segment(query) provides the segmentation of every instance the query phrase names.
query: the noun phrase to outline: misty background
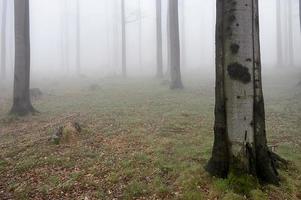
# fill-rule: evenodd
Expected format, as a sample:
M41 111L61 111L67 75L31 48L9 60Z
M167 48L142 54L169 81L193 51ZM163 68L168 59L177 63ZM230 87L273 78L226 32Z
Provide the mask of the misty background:
M68 76L76 75L76 28L77 12L75 0L30 0L31 34L31 79L56 76ZM80 0L80 35L81 75L86 76L95 76L100 77L121 75L121 0ZM215 69L214 62L215 0L180 0L179 5L179 15L182 63L185 62L182 67L183 73L192 72L209 73L213 76ZM154 0L126 0L126 11L127 67L129 76L145 75L154 77L156 69L156 10ZM262 53L263 70L277 69L277 53L276 0L271 0L260 1L261 54ZM287 45L289 34L287 23L289 14L292 16L292 28L294 56L294 66L283 66L284 69L301 67L301 57L297 55L301 52L301 38L299 20L298 0L293 0L292 13L287 12L287 1L280 2L283 9L282 16L282 39L285 65L288 65ZM13 1L8 1L7 41L6 45L7 49L9 80L12 78L14 53ZM162 18L164 63L166 63L166 24L167 0L162 0ZM141 66L139 62L139 49L141 49ZM139 29L141 25L141 43L139 39ZM141 15L138 11L141 7Z

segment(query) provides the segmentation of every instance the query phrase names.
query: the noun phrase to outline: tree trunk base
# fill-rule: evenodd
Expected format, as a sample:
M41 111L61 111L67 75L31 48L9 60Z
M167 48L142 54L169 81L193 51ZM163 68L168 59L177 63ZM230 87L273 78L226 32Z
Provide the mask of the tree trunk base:
M228 173L229 169L229 163L225 161L218 161L211 158L205 167L205 169L210 175L221 178L227 178Z
M184 88L182 83L180 82L176 82L178 83L171 83L170 88L170 89L174 90L175 89L183 89Z
M31 105L24 106L22 105L13 105L13 106L10 112L11 115L26 116L26 115L40 113Z
M267 153L261 153L257 158L256 169L256 174L249 173L253 175L253 176L257 176L258 180L264 182L262 183L267 183L279 186L279 182L280 180L278 174L277 169L282 168L287 168L289 163L289 162L281 157L277 154L268 150L269 151L264 151ZM215 176L221 178L227 178L230 171L229 170L229 163L225 161L219 161L213 158L211 158L208 163L205 167L205 169L210 175Z

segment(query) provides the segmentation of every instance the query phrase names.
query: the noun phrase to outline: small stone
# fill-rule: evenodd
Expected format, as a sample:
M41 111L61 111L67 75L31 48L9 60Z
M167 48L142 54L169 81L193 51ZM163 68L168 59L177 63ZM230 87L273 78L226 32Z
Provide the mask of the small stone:
M67 124L56 129L51 138L52 143L56 144L67 143L67 144L76 143L79 133L81 133L82 130L80 124L76 122L70 123L72 122L67 123Z

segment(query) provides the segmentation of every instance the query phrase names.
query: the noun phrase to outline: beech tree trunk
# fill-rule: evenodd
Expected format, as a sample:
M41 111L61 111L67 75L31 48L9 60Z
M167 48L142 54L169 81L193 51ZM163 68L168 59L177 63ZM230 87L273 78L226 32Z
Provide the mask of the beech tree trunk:
M156 60L157 58L157 72L156 77L158 78L162 78L163 76L163 62L162 45L162 7L161 0L156 0L156 38L157 52L156 50L157 55Z
M139 19L138 24L138 61L139 67L141 71L143 70L142 61L142 13L141 2L142 4L141 0L139 0L138 5L138 21Z
M299 18L300 28L300 32L301 30L301 0L299 0Z
M64 68L66 73L69 74L69 65L70 67L69 60L69 31L68 8L69 6L66 0L62 0L61 20L61 41L62 65Z
M288 17L287 16L288 25L288 61L289 67L292 67L294 64L294 54L293 37L293 28L292 24L293 20L292 11L292 0L288 0L288 10L287 8L288 12L287 11Z
M268 148L265 130L265 120L264 103L262 90L261 67L259 37L259 27L258 0L232 1L217 0L216 46L216 103L215 110L214 143L212 156L206 167L207 171L213 175L224 178L230 173L241 174L251 174L257 177L262 181L275 184L279 181L274 161Z
M79 0L77 0L76 3L76 69L77 75L80 75L81 71L81 52L80 54L81 48L81 37L80 30L81 32L80 25L80 4Z
M35 112L35 110L32 105L30 99L29 86L30 88L30 33L29 10L29 0L14 0L15 18L15 61L14 84L14 89L13 106L10 113L23 116Z
M6 38L7 29L6 31L7 15L7 0L2 0L2 15L1 32L1 55L0 59L1 69L1 78L4 79L6 78L6 54Z
M185 8L185 0L182 0L181 3L181 35L181 44L180 42L181 48L181 68L184 69L187 67L187 59L186 48L187 50L186 43L186 25Z
M171 62L170 59L171 61L170 47L169 49L170 43L170 24L169 15L168 13L166 17L167 25L167 29L166 27L167 31L166 39L167 53L167 66L166 75L165 73L166 78L170 81L171 77L170 79L170 73L171 69L170 64L171 66Z
M283 52L282 35L282 30L281 13L282 13L281 4L280 0L277 0L276 5L276 17L277 31L276 29L277 37L277 63L278 67L282 67L283 63L284 65L283 58Z
M125 0L121 0L121 16L122 20L121 18L122 28L121 26L122 32L122 73L123 77L125 77L127 76L126 61L127 63L126 58L126 29L125 25L126 27L125 10Z
M171 79L170 86L171 89L179 89L183 88L181 77L180 60L180 48L179 29L178 8L178 0L169 0L168 7L168 12L169 18L168 16L169 24L168 22L169 29L168 34L169 32L169 38L168 36L169 42L168 47L170 55L170 75Z

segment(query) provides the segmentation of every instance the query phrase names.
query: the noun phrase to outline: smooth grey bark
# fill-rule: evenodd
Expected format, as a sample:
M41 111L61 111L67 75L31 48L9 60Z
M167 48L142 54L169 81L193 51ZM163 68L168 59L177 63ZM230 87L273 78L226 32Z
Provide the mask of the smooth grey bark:
M156 77L159 78L163 78L163 62L162 45L162 7L161 0L156 0L156 47L157 45L156 51L157 57L156 55L157 66L157 70Z
M105 7L107 8L105 13L106 19L106 42L107 54L107 58L106 62L107 66L108 67L112 68L113 67L112 64L113 63L112 60L112 53L111 49L112 49L111 43L112 45L110 34L111 34L110 32L110 28L109 19L113 18L113 16L110 16L109 9L110 11L109 5L109 1L107 0L105 1L106 3Z
M11 110L11 114L21 115L21 116L36 112L32 105L30 99L29 89L30 85L30 25L29 18L30 20L29 13L29 0L14 0L15 20L15 63L14 82L13 105Z
M169 42L168 47L170 55L170 77L171 79L170 84L170 88L173 89L179 89L183 88L182 80L181 79L180 58L180 47L179 28L178 7L178 0L169 0L168 7L168 12L169 18L168 16L169 23L168 21L169 29Z
M125 0L121 0L121 20L122 42L122 76L125 77L127 76L127 69L126 62L127 62L126 57L126 27L125 10Z
M68 23L69 25L68 18L68 14L65 13L68 13L68 5L66 0L62 0L61 20L61 43L62 61L62 65L65 69L68 74L69 72L69 65L70 67L69 60L69 39L68 41L69 35L69 28Z
M113 24L112 28L113 34L113 46L112 51L115 53L113 54L119 57L120 53L119 43L117 38L120 36L118 32L119 28L118 28L120 24L119 23L119 13L120 15L119 9L115 9L113 15ZM119 70L116 68L120 68L118 67L120 64L120 59L113 59L112 57L112 64L115 70ZM119 6L119 2L118 0L114 0L114 6L112 7L118 8ZM115 72L116 74L116 71Z
M187 50L186 43L186 25L185 8L185 0L181 0L181 31L181 65L182 69L186 67L187 63L187 59L186 48Z
M288 0L287 10L288 10L287 14L288 14L287 20L288 24L288 63L291 68L294 64L294 55L293 38L293 28L292 23L293 19L292 12L292 0Z
M80 21L80 4L79 0L77 0L76 3L76 69L77 75L80 75L81 71L81 40L81 34Z
M236 1L231 1L217 0L216 46L216 102L215 109L214 144L211 158L206 166L206 170L211 174L223 178L227 177L230 172L239 175L247 173L255 176L262 181L275 184L279 183L278 175L275 166L275 160L271 158L271 153L268 149L265 128L265 117L262 87L259 32L258 0ZM247 32L243 30L251 30Z
M140 70L142 70L142 15L141 0L139 0L138 5L138 21L139 19L138 24L138 44L139 42L138 49L138 61Z
M7 0L2 0L2 15L1 32L1 55L0 59L1 63L1 78L4 79L6 78L6 59L7 61L6 55L7 57L6 50L6 36L7 32L6 28L7 20Z
M276 29L277 37L277 66L280 67L284 64L283 59L283 52L282 35L282 30L281 15L282 11L281 7L281 3L280 0L277 0L276 5L276 17L277 31Z
M299 0L299 18L300 28L300 32L301 30L301 0Z
M167 13L166 19L167 25L167 29L166 27L167 33L166 37L167 55L167 69L165 74L166 78L170 81L170 77L171 65L171 60L170 47L169 49L170 43L170 22L169 18L170 18L169 14Z

